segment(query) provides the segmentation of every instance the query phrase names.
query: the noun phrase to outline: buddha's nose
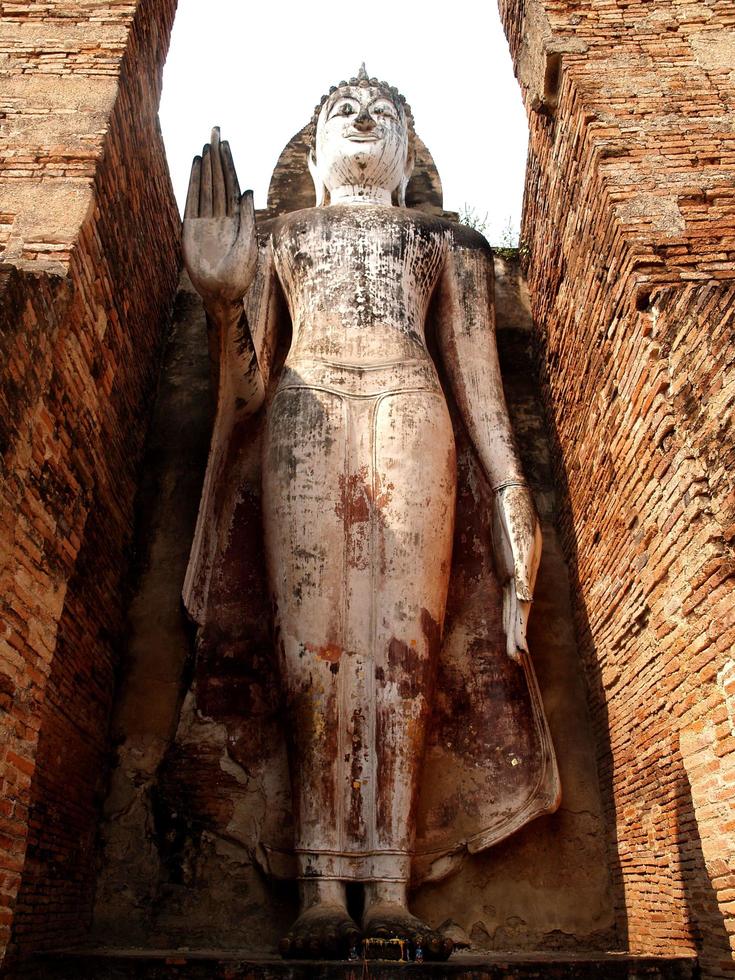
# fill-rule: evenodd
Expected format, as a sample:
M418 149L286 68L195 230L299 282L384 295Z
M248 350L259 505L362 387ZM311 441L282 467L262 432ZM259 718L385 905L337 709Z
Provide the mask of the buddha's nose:
M356 129L363 132L369 131L375 127L375 122L368 111L366 107L363 107L354 120L353 124Z

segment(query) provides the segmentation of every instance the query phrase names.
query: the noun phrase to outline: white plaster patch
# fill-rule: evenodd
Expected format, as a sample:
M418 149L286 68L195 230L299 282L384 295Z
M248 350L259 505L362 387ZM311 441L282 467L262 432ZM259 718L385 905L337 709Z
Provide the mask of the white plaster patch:
M735 660L729 659L718 673L717 678L717 683L723 695L727 709L730 726L730 731L731 735L735 736Z
M708 31L692 35L689 40L698 63L706 70L731 69L735 66L735 33L731 30L726 31Z
M617 216L624 222L631 223L650 222L653 230L667 234L673 237L684 232L685 228L685 222L676 199L651 193L641 193L629 200L616 205Z

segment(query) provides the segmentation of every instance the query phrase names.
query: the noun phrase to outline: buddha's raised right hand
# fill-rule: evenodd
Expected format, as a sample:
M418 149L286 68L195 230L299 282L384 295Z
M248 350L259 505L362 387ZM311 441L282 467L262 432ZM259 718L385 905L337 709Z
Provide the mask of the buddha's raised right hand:
M258 253L252 191L241 194L228 142L220 142L220 130L216 126L212 131L210 144L205 145L201 156L194 157L187 197L183 227L183 252L185 265L193 284L204 300L208 310L216 310L219 306L239 303L254 277Z

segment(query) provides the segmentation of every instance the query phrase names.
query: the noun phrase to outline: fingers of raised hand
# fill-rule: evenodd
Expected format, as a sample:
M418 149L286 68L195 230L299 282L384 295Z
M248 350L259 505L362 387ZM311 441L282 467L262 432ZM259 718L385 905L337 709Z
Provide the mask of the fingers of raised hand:
M211 150L210 154L212 175L212 217L227 217L225 185L221 153L220 131L219 127L214 127L211 133L210 144Z
M238 203L240 227L240 237L248 241L252 238L255 226L255 214L252 190L246 190L239 199Z
M258 254L257 241L255 231L255 215L252 190L247 190L238 201L239 210L238 246L240 250L246 277L250 280L254 272Z
M185 211L185 218L227 217L236 215L239 202L239 187L230 149L228 143L220 141L220 127L213 127L210 142L204 146L201 157L195 157L192 168Z
M196 156L193 161L188 189L184 215L185 219L199 217L199 206L201 179L202 159L200 156Z
M240 189L229 144L227 141L222 141L220 145L220 154L224 180L226 212L228 216L232 216L236 215L240 206Z

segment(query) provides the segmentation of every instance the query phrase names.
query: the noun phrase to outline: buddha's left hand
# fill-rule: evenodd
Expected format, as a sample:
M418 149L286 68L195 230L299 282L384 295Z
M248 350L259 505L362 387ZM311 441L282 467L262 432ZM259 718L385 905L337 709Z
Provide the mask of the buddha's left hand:
M534 586L541 555L541 530L530 488L524 485L508 484L495 492L493 523L494 549L503 587L503 626L507 642L507 654L517 662L522 652L528 653L527 628Z

